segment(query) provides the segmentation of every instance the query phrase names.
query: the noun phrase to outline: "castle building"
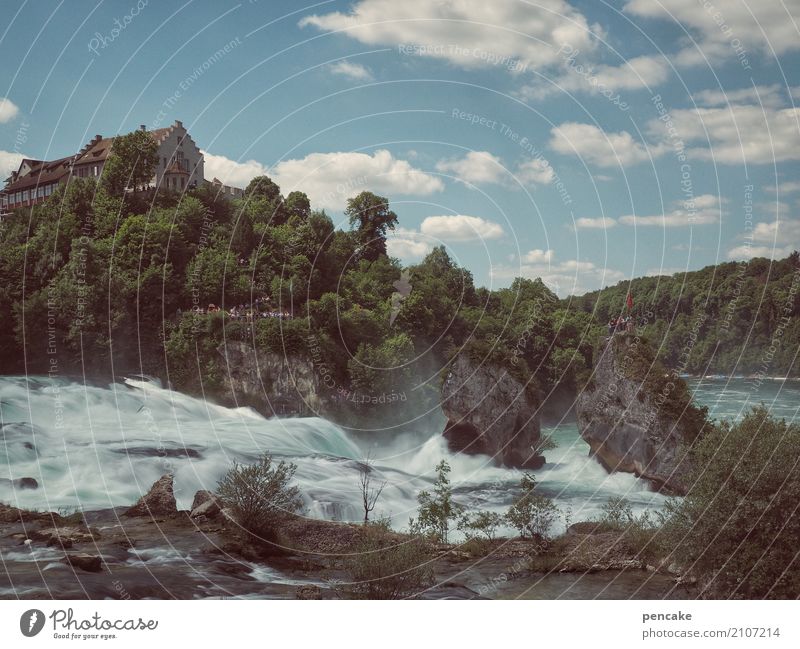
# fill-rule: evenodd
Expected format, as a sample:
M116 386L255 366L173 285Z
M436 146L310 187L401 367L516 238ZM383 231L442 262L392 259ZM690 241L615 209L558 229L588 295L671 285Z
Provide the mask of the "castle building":
M75 155L51 161L23 159L17 171L12 172L0 194L0 215L8 214L14 209L33 206L49 197L58 185L67 182L71 177L86 178L99 178L112 149L113 139L97 135ZM181 122L176 120L172 126L147 131L158 145L158 162L151 185L156 188L164 188L175 191L183 191L206 182L204 178L204 159L202 153ZM241 196L244 190L224 185L215 178L210 185L222 195L228 197ZM142 125L141 130L146 131L146 127Z

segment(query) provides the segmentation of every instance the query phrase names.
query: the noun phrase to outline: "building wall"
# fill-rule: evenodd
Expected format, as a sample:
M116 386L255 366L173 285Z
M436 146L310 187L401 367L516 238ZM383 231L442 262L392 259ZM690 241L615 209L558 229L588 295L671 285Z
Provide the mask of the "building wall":
M160 185L165 171L169 168L174 160L181 154L184 161L184 169L189 172L188 184L196 183L199 187L204 178L204 165L202 153L179 121L167 137L160 145L158 151L159 160L156 170L155 184Z

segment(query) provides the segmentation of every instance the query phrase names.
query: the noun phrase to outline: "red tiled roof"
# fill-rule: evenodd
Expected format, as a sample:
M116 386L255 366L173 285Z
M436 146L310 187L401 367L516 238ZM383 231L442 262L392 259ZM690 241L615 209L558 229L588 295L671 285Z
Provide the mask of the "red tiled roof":
M38 162L29 173L6 186L2 191L5 192L14 192L23 190L40 185L44 185L57 182L66 175L70 173L70 164L72 156L48 162L37 161L32 162Z

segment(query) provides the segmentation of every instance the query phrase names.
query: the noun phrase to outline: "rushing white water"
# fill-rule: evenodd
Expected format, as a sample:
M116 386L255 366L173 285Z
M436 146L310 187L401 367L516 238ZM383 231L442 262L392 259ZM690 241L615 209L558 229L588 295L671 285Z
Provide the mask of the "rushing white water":
M88 386L63 379L0 377L0 500L24 507L46 510L103 508L131 504L164 473L173 472L179 508L188 508L197 489L213 489L234 460L249 462L265 451L298 465L296 476L310 516L339 520L361 520L359 469L368 449L377 472L375 482L387 482L374 515L390 516L394 525L401 529L416 512L418 491L431 487L434 466L445 457L452 467L451 479L458 499L474 508L504 511L513 497L521 473L495 466L489 457L454 455L448 450L439 430L395 437L391 443L376 444L374 440L354 440L339 427L321 418L267 419L248 408L227 408L160 387L157 383L131 379L106 387ZM547 430L560 445L547 453L547 465L535 473L542 489L563 509L572 509L572 521L591 519L610 496L624 496L639 510L662 505L664 497L651 491L646 483L628 474L607 474L589 454L573 423ZM8 481L30 476L39 482L39 489L22 489Z

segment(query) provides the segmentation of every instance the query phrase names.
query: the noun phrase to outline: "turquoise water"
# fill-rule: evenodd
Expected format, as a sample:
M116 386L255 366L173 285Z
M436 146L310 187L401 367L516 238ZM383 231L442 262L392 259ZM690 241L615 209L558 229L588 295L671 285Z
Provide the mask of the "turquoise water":
M791 423L797 423L800 404L800 380L793 379L781 380L765 380L759 385L750 379L686 378L687 382L692 390L696 402L709 408L709 416L715 419L738 420L754 406L762 404L766 406L773 416L785 419Z
M249 462L264 450L298 464L296 478L304 495L309 516L356 521L362 517L358 468L367 451L338 426L319 418L268 420L248 408L228 409L138 380L102 387L31 377L0 377L0 500L21 506L54 510L63 507L89 509L131 504L163 473L173 472L179 506L188 508L197 489L212 489L234 460ZM497 466L491 458L450 453L440 430L427 430L369 448L379 482L387 482L376 515L389 517L401 529L416 512L418 491L431 488L436 463L446 458L452 468L451 478L457 499L469 508L505 512L518 491L521 472ZM626 497L636 511L661 508L666 497L653 491L649 483L626 473L608 474L590 454L573 421L554 427L542 427L559 445L546 453L546 465L535 473L542 492L553 498L566 517L558 525L597 518L610 497ZM776 416L796 421L800 404L800 381L765 381L759 387L745 380L690 379L698 403L708 406L713 418L738 418L751 406L763 402ZM39 489L16 489L9 481L25 477L36 479Z

